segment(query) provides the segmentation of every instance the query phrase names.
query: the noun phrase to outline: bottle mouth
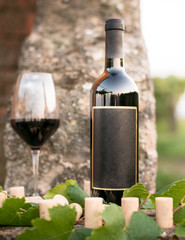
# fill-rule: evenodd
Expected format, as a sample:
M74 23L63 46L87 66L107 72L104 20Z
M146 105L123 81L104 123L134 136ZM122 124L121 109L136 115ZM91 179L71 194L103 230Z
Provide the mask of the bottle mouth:
M125 29L124 23L123 19L108 19L106 22L105 27L105 31L110 30L120 30L124 31Z

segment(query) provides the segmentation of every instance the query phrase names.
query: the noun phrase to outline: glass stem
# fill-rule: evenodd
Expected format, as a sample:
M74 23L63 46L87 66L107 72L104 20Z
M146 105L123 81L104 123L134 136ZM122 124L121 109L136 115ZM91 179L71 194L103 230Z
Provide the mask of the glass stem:
M32 157L33 167L33 171L34 185L34 189L33 196L37 196L39 195L38 190L38 176L39 160L39 156L40 150L36 149L38 150L31 150Z

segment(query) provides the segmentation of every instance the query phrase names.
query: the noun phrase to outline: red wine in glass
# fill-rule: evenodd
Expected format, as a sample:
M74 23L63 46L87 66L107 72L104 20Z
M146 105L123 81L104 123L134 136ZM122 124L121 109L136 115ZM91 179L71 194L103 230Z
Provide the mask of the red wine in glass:
M59 126L60 122L59 117L59 109L57 104L55 90L52 75L48 73L21 73L18 77L13 98L11 110L11 126L17 133L31 148L32 157L33 165L34 187L34 191L33 195L38 195L38 176L39 156L40 148L45 142L48 139L54 134Z
M24 119L11 119L11 125L12 127L18 134L33 150L35 149L39 149L45 142L45 141L53 135L59 126L59 119L50 119L30 120L28 121Z

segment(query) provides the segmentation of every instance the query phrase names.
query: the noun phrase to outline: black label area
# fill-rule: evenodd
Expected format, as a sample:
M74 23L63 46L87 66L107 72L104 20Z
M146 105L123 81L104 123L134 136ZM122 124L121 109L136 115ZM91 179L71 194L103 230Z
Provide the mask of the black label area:
M95 189L119 190L123 190L132 186L137 182L137 107L93 107L92 112L92 188Z

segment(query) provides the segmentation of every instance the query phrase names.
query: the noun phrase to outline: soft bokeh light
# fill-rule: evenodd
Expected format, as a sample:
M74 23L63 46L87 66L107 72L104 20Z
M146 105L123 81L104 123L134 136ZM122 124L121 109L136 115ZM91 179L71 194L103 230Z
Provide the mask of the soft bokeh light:
M146 45L148 50L148 54L152 76L158 76L165 77L169 75L174 75L181 76L185 77L185 29L184 25L185 23L185 0L141 0L141 20L142 30Z
M158 171L156 181L157 190L177 180L184 178L185 160L184 162L185 150L185 145L184 141L185 137L185 93L184 89L185 75L185 33L184 29L185 19L185 0L141 0L141 22L142 32L148 52L149 63L155 89L156 105L156 124L158 137L157 140L158 162Z

